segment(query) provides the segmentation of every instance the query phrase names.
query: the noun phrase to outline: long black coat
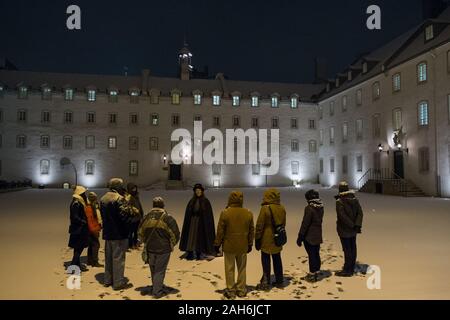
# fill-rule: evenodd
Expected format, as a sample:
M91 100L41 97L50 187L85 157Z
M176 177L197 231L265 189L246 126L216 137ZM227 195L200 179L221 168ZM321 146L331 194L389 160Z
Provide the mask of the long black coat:
M363 219L363 212L359 202L355 195L352 191L349 191L338 194L340 195L336 197L337 226L337 230L339 237L344 238L348 238L355 237L358 233L356 229L361 228Z
M70 205L70 222L69 231L70 235L69 242L68 246L75 249L80 249L88 247L89 236L89 232L86 215L84 209L84 205L78 199L74 198L73 199Z
M215 226L213 212L212 207L209 201L206 197L202 196L200 199L200 215L197 238L197 243L196 247L200 252L208 254L214 254L215 252L214 246L215 236ZM184 221L183 224L181 238L179 247L181 251L187 251L188 239L192 216L194 215L194 205L197 198L195 195L189 202L186 208Z
M318 245L323 242L322 237L322 222L324 214L324 210L323 206L307 205L304 210L304 215L298 236L300 239L305 240L312 245Z

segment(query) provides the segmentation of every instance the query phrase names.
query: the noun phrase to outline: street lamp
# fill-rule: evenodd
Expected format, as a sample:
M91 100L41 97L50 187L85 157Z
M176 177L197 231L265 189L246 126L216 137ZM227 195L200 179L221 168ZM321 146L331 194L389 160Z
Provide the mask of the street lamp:
M69 158L65 157L64 157L60 159L60 165L63 167L68 165L72 165L72 167L75 173L75 186L77 186L78 185L77 172L75 165L71 162Z
M378 146L378 150L381 154L381 152L386 152L389 156L389 148L388 150L384 150L384 146L380 143Z

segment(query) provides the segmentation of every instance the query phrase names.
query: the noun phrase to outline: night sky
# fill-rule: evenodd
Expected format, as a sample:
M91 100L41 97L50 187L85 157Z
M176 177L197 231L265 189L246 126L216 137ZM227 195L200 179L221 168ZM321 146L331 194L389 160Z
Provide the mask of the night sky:
M193 65L198 68L208 65L211 73L224 72L230 79L292 82L311 82L314 77L314 60L316 56L327 59L329 76L342 70L360 53L369 51L386 42L419 23L422 18L421 0L332 0L328 1L254 0L211 0L191 1L181 0L113 1L74 0L32 1L18 0L12 1L0 0L0 56L8 58L21 70L110 74L123 74L124 66L128 66L129 74L140 74L140 69L147 68L155 75L176 77L177 67L177 52L182 46L185 33L193 54ZM70 31L66 28L66 8L71 4L80 5L82 13L82 30ZM380 5L382 12L382 30L371 31L366 28L366 8L372 4Z

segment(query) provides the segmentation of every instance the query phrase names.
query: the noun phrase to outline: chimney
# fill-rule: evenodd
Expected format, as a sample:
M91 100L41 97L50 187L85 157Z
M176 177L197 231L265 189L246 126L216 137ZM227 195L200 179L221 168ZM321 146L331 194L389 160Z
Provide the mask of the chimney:
M150 72L150 70L148 69L143 69L142 72L142 84L141 91L144 96L148 95L148 83Z

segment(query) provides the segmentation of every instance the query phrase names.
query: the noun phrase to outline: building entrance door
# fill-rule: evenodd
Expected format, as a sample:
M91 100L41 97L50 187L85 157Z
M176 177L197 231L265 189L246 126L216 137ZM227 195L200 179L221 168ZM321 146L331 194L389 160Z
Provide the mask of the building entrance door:
M181 169L181 165L173 164L169 164L169 180L182 180Z
M394 173L398 176L402 178L404 178L404 166L403 151L395 151L394 154Z

